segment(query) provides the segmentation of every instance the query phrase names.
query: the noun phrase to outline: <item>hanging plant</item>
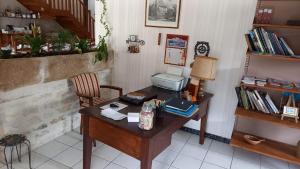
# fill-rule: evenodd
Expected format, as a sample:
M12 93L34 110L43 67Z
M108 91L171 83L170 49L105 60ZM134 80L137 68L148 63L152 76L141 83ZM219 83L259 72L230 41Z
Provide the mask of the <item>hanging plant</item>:
M102 4L102 12L100 18L100 23L104 26L105 32L104 36L99 35L99 39L100 39L98 44L95 56L95 63L99 61L105 60L106 62L108 59L108 47L106 42L106 38L108 38L111 34L111 29L109 25L106 20L107 14L107 5L106 0L97 0L100 1Z

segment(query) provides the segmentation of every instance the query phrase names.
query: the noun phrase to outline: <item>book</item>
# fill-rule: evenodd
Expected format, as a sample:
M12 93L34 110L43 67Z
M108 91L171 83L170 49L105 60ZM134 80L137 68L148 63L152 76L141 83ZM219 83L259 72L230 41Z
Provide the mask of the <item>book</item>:
M255 38L257 39L258 45L261 52L264 53L266 52L263 46L262 41L260 37L257 29L252 30L254 31Z
M245 38L248 46L248 50L251 52L256 51L254 44L251 39L250 35L249 34L245 34Z
M248 98L249 101L252 109L255 110L255 107L254 102L251 96L250 91L246 90L246 91Z
M272 46L271 42L268 36L268 34L262 27L261 29L263 36L264 40L265 38L266 43L269 53L274 54L275 54L275 53Z
M247 96L245 91L242 87L241 89L241 96L243 104L243 107L247 110L249 110L249 104Z
M132 92L130 93L129 93L126 95L128 98L141 100L145 98L147 96L143 93L139 92Z
M265 53L270 53L270 52L267 45L266 40L264 37L262 30L262 28L257 28L259 36L260 36L260 40L262 41L263 48L264 46Z
M283 45L287 50L287 51L290 56L294 56L295 54L293 51L288 45L282 37L279 38Z
M186 117L190 117L192 116L199 110L198 105L192 105L192 107L187 111L181 111L179 110L166 107L164 109L166 112L180 116Z
M242 89L239 87L235 87L236 94L238 99L238 105L239 107L243 107L243 105L240 91Z
M179 98L172 98L166 102L166 107L169 108L181 111L188 111L193 105L193 103L189 101Z
M271 99L271 98L268 93L267 93L265 97L267 101L272 108L274 112L274 113L279 114L279 111L272 100Z
M254 45L257 52L261 52L259 47L258 42L255 36L253 31L249 31L249 35L251 39L251 40Z
M254 90L254 92L256 95L258 99L258 101L261 105L263 110L263 112L268 113L270 113L262 98L258 91L256 90Z

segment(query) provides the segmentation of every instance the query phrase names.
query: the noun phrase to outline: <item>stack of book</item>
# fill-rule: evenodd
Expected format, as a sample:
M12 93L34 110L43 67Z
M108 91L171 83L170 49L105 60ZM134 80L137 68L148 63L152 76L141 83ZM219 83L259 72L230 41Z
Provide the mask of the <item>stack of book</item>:
M196 105L189 101L183 99L177 98L173 98L167 101L166 101L164 109L166 112L181 116L186 117L190 117L194 115L198 110L198 105Z
M265 29L263 28L256 28L250 31L249 30L249 34L246 34L246 39L249 49L250 52L256 52L270 54L279 55L283 55L297 57L293 51L282 37L278 37L275 33L265 31Z
M272 19L273 9L267 8L261 8L256 11L255 19L255 23L258 24L270 24Z
M244 84L255 85L255 84L259 86L265 86L267 83L267 79L265 78L258 78L251 76L244 76L242 80L242 81Z
M279 114L279 111L268 93L260 92L256 90L246 90L241 87L236 87L236 92L238 99L238 105L241 107L243 107L248 110L251 109L251 110L255 110L270 114L271 113L275 114Z

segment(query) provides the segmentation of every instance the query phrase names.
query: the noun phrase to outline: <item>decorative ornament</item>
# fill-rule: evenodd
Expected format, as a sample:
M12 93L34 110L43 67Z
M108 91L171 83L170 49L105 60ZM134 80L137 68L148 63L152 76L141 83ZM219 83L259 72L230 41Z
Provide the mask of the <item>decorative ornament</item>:
M145 41L141 40L138 39L138 35L130 35L128 39L127 41L126 39L126 43L129 44L128 51L131 53L139 53L140 51L140 46L141 46L145 45Z
M208 56L210 51L210 47L208 42L200 41L199 40L195 46L195 56Z

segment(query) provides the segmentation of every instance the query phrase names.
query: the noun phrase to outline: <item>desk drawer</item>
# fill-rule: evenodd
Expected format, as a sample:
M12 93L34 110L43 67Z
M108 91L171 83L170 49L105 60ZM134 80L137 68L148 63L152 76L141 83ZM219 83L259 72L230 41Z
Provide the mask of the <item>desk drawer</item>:
M95 118L90 118L90 123L89 121L90 128L89 133L90 137L91 137L115 148L127 154L137 158L140 159L142 139L126 131L116 127L112 125Z

